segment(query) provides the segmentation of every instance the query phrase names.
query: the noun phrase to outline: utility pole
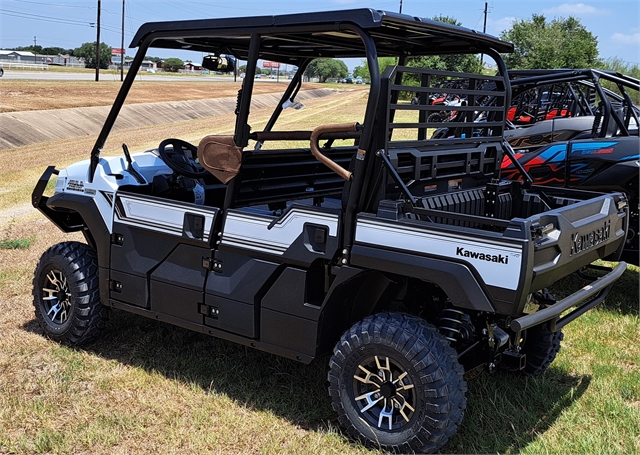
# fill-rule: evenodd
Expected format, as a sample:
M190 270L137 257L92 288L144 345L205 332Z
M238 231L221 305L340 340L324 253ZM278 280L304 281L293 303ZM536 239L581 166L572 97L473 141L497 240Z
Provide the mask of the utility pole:
M101 0L98 0L97 7L97 24L96 22L97 29L96 52L96 63L95 82L99 81L100 46L100 24L101 4Z
M488 2L485 2L484 16L483 33L486 33L487 13L488 11ZM484 54L481 54L481 65L483 65L483 62Z
M483 33L486 33L487 15L488 11L488 2L485 2L484 16Z
M124 59L125 55L124 50L124 35L125 13L125 0L123 0L122 5L122 24L121 45L121 52L120 57L121 61L120 64L121 82L122 82L124 78L123 73Z
M34 64L37 63L37 52L36 48L37 42L36 36L34 36Z
M402 11L402 5L403 1L401 0L400 0L399 8L399 12L401 15Z

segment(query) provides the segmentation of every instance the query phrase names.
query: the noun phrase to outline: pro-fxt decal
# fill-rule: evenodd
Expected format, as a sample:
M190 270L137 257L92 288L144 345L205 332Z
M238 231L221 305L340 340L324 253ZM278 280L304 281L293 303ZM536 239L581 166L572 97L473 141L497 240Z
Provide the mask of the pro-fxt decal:
M71 179L68 182L66 189L72 191L84 192L84 182L79 180Z

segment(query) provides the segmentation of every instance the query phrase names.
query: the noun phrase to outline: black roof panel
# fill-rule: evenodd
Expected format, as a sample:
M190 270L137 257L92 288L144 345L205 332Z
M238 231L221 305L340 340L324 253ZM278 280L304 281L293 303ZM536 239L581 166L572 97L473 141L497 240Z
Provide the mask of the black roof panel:
M260 58L283 62L293 61L302 58L332 57L337 58L361 57L365 56L363 42L353 30L354 26L370 33L375 42L379 56L418 55L457 53L480 53L490 48L503 53L513 51L513 46L492 36L469 29L423 18L370 9L348 10L297 14L158 22L142 24L129 47L139 47L148 37L153 39L152 48L188 49L206 52L228 53L244 59L248 54L250 35L256 32L263 37Z

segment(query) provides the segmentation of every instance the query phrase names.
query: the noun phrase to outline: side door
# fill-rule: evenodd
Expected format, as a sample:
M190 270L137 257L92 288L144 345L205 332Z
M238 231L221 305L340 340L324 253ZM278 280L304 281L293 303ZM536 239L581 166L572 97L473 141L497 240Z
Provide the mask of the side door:
M341 230L341 212L338 208L318 207L310 205L293 203L277 217L265 211L248 208L229 210L225 218L224 227L220 246L220 250L242 250L249 251L253 254L272 256L282 262L308 267L315 261L322 259L331 261L336 254L339 247L339 234Z
M317 330L321 302L326 290L327 265L339 252L341 225L341 213L339 209L293 203L279 216L274 216L268 211L248 207L226 211L219 244L215 252L215 260L205 287L205 303L210 315L204 319L207 326L259 340L266 345L311 358L315 354Z
M206 279L206 261L211 255L212 237L219 214L218 208L171 200L120 191L116 193L113 208L113 232L111 240L110 298L126 304L150 310L164 316L162 319L180 325L203 324L203 316L199 311L199 306L203 301L203 291Z

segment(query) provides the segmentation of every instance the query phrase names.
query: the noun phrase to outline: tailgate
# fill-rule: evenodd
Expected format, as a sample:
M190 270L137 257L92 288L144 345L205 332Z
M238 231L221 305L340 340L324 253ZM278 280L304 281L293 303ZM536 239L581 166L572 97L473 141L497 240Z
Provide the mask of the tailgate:
M628 223L628 209L626 197L621 192L600 196L545 212L528 218L531 223L533 242L533 275L530 289L539 290L598 259L608 258L617 261L625 242Z

